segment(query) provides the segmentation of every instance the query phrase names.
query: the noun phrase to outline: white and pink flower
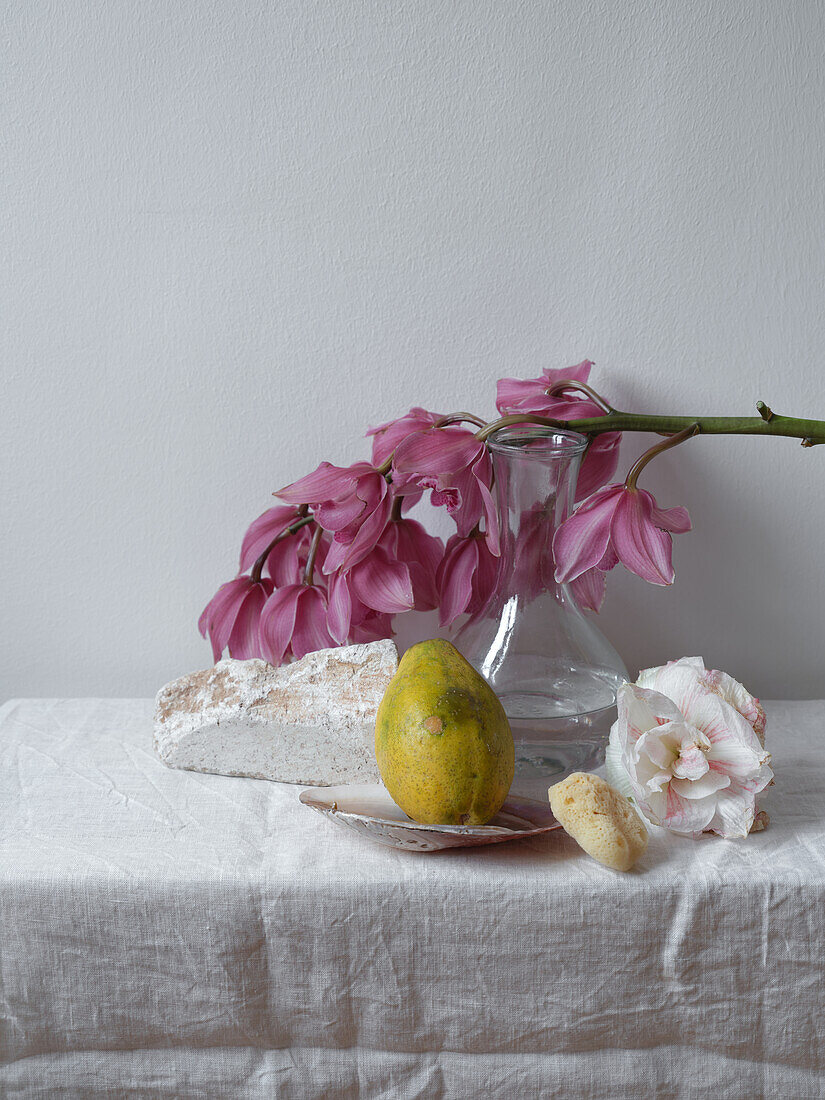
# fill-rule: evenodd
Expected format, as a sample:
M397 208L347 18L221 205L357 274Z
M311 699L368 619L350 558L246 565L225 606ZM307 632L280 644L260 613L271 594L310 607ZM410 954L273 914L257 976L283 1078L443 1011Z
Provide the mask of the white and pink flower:
M756 796L773 780L769 754L764 747L765 713L760 703L728 674L706 669L701 658L693 657L641 672L636 684L623 683L617 695L618 718L611 729L607 755L608 781L634 799L641 813L653 823L690 836L707 830L728 838L746 836L753 825L756 812Z

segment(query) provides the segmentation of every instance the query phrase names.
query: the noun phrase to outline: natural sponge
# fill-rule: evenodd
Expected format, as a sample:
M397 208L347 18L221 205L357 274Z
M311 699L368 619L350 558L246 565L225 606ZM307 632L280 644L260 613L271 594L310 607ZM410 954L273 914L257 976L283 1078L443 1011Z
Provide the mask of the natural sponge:
M620 871L628 870L645 851L648 840L647 830L639 816L626 798L596 775L577 772L550 788L548 792L552 812L562 826L588 854L604 865Z

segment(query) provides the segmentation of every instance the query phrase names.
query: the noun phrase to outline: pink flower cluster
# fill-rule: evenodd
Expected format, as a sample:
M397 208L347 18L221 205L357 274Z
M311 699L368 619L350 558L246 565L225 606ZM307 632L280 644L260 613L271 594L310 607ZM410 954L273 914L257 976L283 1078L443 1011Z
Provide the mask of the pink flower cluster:
M368 430L373 458L343 468L323 461L315 471L274 494L282 501L254 520L242 541L238 576L221 586L201 615L198 628L210 639L216 662L225 650L238 660L260 656L275 666L321 648L391 636L394 614L438 608L442 627L464 614L479 615L493 592L501 564L502 540L494 497L493 467L487 446L468 425L416 406L403 416ZM660 510L650 494L621 484L606 485L618 463L619 432L593 434L582 464L577 497L582 503L548 544L546 515L525 513L511 549L515 569L523 574L523 590L532 595L567 582L580 606L598 610L603 598L606 572L621 561L632 571L656 584L671 583L670 533L689 530L690 522L684 509ZM546 370L535 380L501 379L498 384L498 412L570 420L604 416L608 410L587 385L592 363L587 361L562 371ZM445 508L457 528L445 545L405 513L427 493L432 505Z
M200 617L200 630L211 639L215 661L225 650L238 659L259 656L276 665L319 648L391 636L393 615L406 611L439 609L442 625L483 605L493 586L499 547L498 524L492 494L492 464L486 447L471 430L456 424L439 425L440 415L415 407L405 416L372 429L373 461L340 468L324 462L312 473L276 493L283 502L254 520L243 541L239 575L220 588ZM458 529L447 546L403 513L429 490L432 504L445 507ZM304 523L293 535L289 528Z

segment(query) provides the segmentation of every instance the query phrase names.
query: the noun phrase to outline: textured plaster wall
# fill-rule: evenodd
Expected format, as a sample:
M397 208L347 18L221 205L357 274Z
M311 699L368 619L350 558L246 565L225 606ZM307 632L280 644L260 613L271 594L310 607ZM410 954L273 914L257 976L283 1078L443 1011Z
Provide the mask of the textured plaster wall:
M492 412L495 379L594 358L603 389L621 406L648 410L750 414L758 397L782 412L825 416L825 156L825 7L816 0L749 2L418 1L156 2L6 0L2 14L0 224L0 366L2 370L0 695L150 695L166 680L211 660L194 624L217 584L233 575L241 533L278 487L327 459L344 463L366 454L363 428L416 404ZM768 697L825 696L825 448L804 450L792 441L704 438L660 459L645 481L665 505L688 505L696 531L676 541L677 585L655 590L620 570L614 573L601 621L631 668L697 652ZM645 441L637 436L625 446L628 462Z

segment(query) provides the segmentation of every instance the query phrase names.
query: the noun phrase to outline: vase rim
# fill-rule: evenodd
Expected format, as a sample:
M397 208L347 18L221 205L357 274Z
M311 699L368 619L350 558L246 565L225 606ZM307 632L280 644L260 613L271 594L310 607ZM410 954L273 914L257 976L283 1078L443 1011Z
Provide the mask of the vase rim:
M544 459L549 456L572 457L583 453L588 443L588 438L581 434L567 429L535 424L516 424L499 428L489 436L487 441L493 451L504 454L518 453L522 456ZM523 450L525 441L530 441L539 444L527 450Z

